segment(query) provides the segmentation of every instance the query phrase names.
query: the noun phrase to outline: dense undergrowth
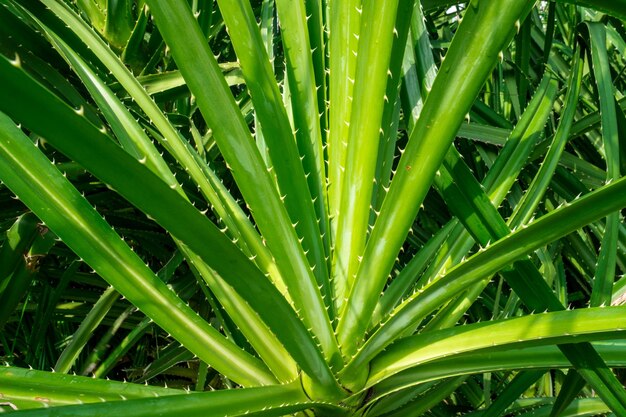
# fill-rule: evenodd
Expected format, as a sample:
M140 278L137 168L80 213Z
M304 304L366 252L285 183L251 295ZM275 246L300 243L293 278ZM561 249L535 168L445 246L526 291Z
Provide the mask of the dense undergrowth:
M433 0L192 0L0 0L0 361L0 411L26 416L164 415L433 416L626 416L626 279L626 232L622 211L626 204L626 97L626 5L625 1Z

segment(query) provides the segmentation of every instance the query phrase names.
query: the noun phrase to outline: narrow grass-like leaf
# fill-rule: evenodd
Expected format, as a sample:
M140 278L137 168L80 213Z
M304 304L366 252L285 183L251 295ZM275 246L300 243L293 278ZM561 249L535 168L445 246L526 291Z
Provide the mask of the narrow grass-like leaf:
M94 51L102 62L113 74L128 93L137 103L159 130L162 135L155 135L167 151L171 153L190 175L199 187L205 197L212 203L220 217L224 218L233 233L241 233L242 239L237 239L245 244L259 258L258 263L276 280L280 281L280 276L272 266L273 262L256 231L232 197L222 193L212 180L210 170L192 150L188 143L182 140L178 133L135 78L106 45L86 24L65 5L54 1L46 1L45 4L83 40L88 47Z
M471 351L507 350L522 347L549 344L599 340L623 337L626 323L623 318L625 309L620 307L586 309L540 314L486 323L478 323L409 337L397 342L374 360L368 380L368 385L372 385L402 370L436 359Z
M424 393L422 393L411 401L399 407L384 415L386 417L419 417L424 415L432 409L451 395L462 385L466 382L467 377L463 376L442 381Z
M363 336L377 300L372 295L380 293L391 269L394 259L404 240L434 176L454 136L488 74L495 64L498 54L512 35L513 23L527 13L531 2L517 2L501 1L476 4L468 9L444 61L405 151L402 156L397 170L364 254L344 315L343 325L339 338L349 344L346 351L354 352ZM487 18L495 24L487 26L479 23ZM436 122L444 116L448 123L442 124ZM401 200L405 203L401 205L395 203Z
M452 221L441 229L439 233L432 237L401 271L386 289L379 301L374 313L371 321L372 325L378 324L401 300L404 295L412 288L418 278L426 268L434 255L443 245L448 238L452 229L457 226L457 222Z
M530 220L547 189L551 178L558 163L567 141L574 116L582 79L583 62L579 51L575 56L568 84L564 107L564 112L547 154L537 174L521 200L515 208L511 218L510 226L514 228L526 223Z
M509 406L535 383L544 373L543 371L527 371L518 373L498 396L482 415L482 417L497 417L503 415L505 411Z
M478 352L468 353L437 360L401 372L383 381L372 388L372 397L377 398L417 384L455 376L488 372L495 372L501 370L546 370L552 368L567 368L571 366L569 361L555 345L543 345L508 351ZM593 343L593 347L610 366L620 366L624 361L624 341L601 342Z
M588 32L590 43L589 48L592 59L592 67L599 97L603 143L607 166L607 181L611 181L620 177L620 142L618 134L616 111L614 101L612 78L606 48L606 33L603 25L596 23L586 23L585 27ZM611 213L607 218L605 231L603 235L593 282L593 289L590 301L590 306L610 305L615 274L619 220L619 213Z
M31 403L31 408L74 404L78 403L77 399L84 403L91 403L105 401L120 401L125 399L148 398L182 394L184 391L172 389L91 378L87 377L40 371L36 370L1 366L0 371L0 384L3 388L3 400L10 401L19 400Z
M143 369L140 377L134 380L135 383L143 383L175 366L178 362L189 361L193 359L194 355L178 343L175 342L163 348L159 351L159 355L156 359Z
M529 16L521 24L515 39L515 59L516 69L515 78L517 86L518 95L517 98L512 97L513 100L519 100L521 110L524 110L528 101L529 83L528 79L530 67L530 56L532 45L530 38L532 20Z
M55 368L55 372L64 373L68 373L72 366L90 338L92 337L95 330L109 312L114 303L119 299L120 295L113 287L109 287L92 307L91 311L87 314L74 334L68 345L63 351L56 363Z
M575 399L583 388L584 388L585 382L576 371L569 371L563 383L560 391L558 395L555 399L553 407L550 413L550 417L556 417L562 415L564 411Z
M325 211L319 212L325 200L320 181L324 176L321 164L321 140L316 102L309 103L301 97L315 97L315 84L312 75L310 51L306 50L307 61L292 63L289 78L292 83L290 90L292 99L296 101L292 109L307 109L307 115L294 114L297 141L300 148L296 145L287 114L267 55L263 46L262 38L251 7L244 2L221 1L221 5L241 66L244 77L255 107L255 116L260 123L267 152L272 162L272 171L276 176L283 202L299 237L318 285L321 289L327 306L331 305L325 247L323 240L326 215ZM308 45L308 39L303 31L305 27L304 4L297 2L286 6L279 1L277 5L283 29L283 35L290 60L302 60L303 54L299 45ZM303 163L308 165L307 169L303 168ZM332 356L333 352L329 350L328 355ZM308 73L309 79L303 78Z
M324 353L332 364L338 354L337 344L322 297L295 230L281 201L237 106L219 70L214 56L202 38L199 29L187 5L173 2L149 2L161 32L169 43L172 53L192 92L199 92L196 96L198 105L211 128L222 153L228 163L240 189L272 253L293 300L305 323L318 339ZM211 96L200 93L206 89L213 91ZM185 36L181 36L181 28L186 28Z
M74 51L46 27L41 25L42 30L52 39L52 43L56 46L83 80L106 117L110 122L115 133L123 148L156 174L174 189L184 196L180 186L162 157L139 125L122 104ZM232 306L229 310L236 324L245 329L261 357L266 358L270 368L285 380L294 379L293 364L282 346L260 321L256 314L251 314L250 309L228 286L218 279L214 279L214 272L204 265L197 255L192 253L182 245L181 249L190 262L194 264L204 278L216 287L214 289L222 303ZM215 193L213 193L216 210L222 217L226 225L234 233L233 240L241 237L236 223L232 223L230 214L219 202L225 202L230 207L236 207L231 212L237 213L238 207L234 202L229 202L232 198L228 193L223 191L224 185L214 178L214 174L208 167L205 171ZM74 357L65 355L72 350L66 350L55 367L58 372L66 372ZM264 259L270 257L262 248L261 254ZM261 267L265 267L269 263L260 258ZM245 243L242 248L249 255ZM79 353L74 350L73 355ZM83 334L88 335L90 330Z
M321 22L321 1L285 0L276 0L277 15L281 25L281 35L285 51L286 71L293 121L298 148L316 215L317 227L307 226L311 230L304 234L306 240L310 231L317 231L316 239L311 247L315 270L319 285L323 285L327 304L332 305L332 299L328 277L328 270L330 251L329 221L326 206L327 196L325 180L326 174L323 146L324 127L325 109L325 68L323 64L323 44ZM308 32L309 27L314 32ZM325 260L327 264L321 265ZM316 248L321 243L322 247Z
M335 1L331 0L329 4L328 19L329 45L329 129L327 142L328 150L328 200L331 231L331 243L334 251L337 223L337 217L339 216L345 169L348 137L352 106L357 54L360 34L361 22L362 0ZM335 294L346 294L348 290L345 286L345 281L333 281ZM344 302L337 298L337 307Z
M96 378L101 378L107 375L117 363L135 344L149 329L153 322L150 318L145 318L128 334L124 337L116 347L112 349L108 356L107 356L93 372L93 376Z
M373 225L391 180L395 155L401 112L400 86L402 77L406 80L407 74L401 69L406 61L405 55L412 55L412 42L408 41L411 23L415 20L413 13L418 14L418 20L423 18L413 2L409 1L399 2L394 29L395 38L392 45L385 95L384 107L381 122L381 127L373 186L369 220L369 228L373 227Z
M77 271L82 264L79 260L74 260L63 273L59 283L51 293L45 304L41 305L37 312L35 325L32 330L28 343L32 347L30 352L33 356L45 350L49 343L46 339L46 330L50 321L54 319L54 310L67 287L69 286L71 280L75 278Z
M132 306L128 306L123 312L116 316L111 326L105 329L92 350L83 362L80 372L81 375L87 375L91 374L110 345L113 338L118 332L123 325L129 322L133 313L137 311L136 307Z
M384 105L390 99L385 97L389 66L394 39L394 31L399 1L391 0L381 5L374 1L363 2L362 22L359 40L359 47L356 65L351 116L347 139L346 170L349 174L344 176L341 195L340 214L337 218L337 227L332 276L337 288L343 287L344 291L336 294L340 308L337 334L344 355L348 356L352 354L354 349L354 337L344 332L345 323L342 302L350 294L365 246L369 225L370 208Z
M336 382L311 335L283 296L246 256L212 223L185 199L155 176L150 171L107 138L104 134L31 80L5 60L0 58L0 75L21 80L14 85L20 93L4 88L1 93L19 97L24 101L14 101L11 110L17 112L25 123L37 126L43 135L60 150L83 165L148 215L155 219L176 238L180 240L224 278L257 312L309 376L331 390L337 390ZM25 112L25 108L32 110L33 103L56 110L55 117L50 117L50 112L42 119L37 112ZM104 154L116 162L114 169L102 161ZM81 137L81 146L77 146L72 137ZM177 332L183 341L185 337L180 328ZM72 120L64 125L61 120ZM195 349L185 344L195 354ZM178 213L176 217L171 216L172 212ZM202 344L200 340L191 342Z
M69 246L122 294L155 320L159 325L184 342L189 349L245 385L267 384L274 381L262 364L226 340L167 288L89 204L33 145L5 114L1 116L0 123L2 138L0 142L0 156L2 160L2 175L6 184ZM105 139L101 142L114 146L110 141ZM120 155L126 156L120 149ZM93 155L97 158L102 154Z
M347 373L353 366L362 366L364 362L372 358L410 325L420 320L455 293L465 290L467 286L499 270L503 267L528 253L573 231L611 212L626 206L626 195L620 195L622 189L626 189L626 180L620 179L550 213L525 227L521 228L474 255L466 261L451 269L441 278L420 290L408 299L392 312L389 320L383 324L370 338L345 369Z
M309 400L303 392L299 383L293 383L288 385L284 385L236 390L225 390L202 393L175 395L146 399L131 399L124 401L111 401L79 406L67 406L49 409L26 410L20 413L24 417L65 416L108 416L114 414L125 414L138 417L154 415L154 410L158 408L160 416L171 417L183 415L190 416L223 416L228 417L249 414L263 416L279 416L310 408L319 405ZM332 410L339 407L328 407Z

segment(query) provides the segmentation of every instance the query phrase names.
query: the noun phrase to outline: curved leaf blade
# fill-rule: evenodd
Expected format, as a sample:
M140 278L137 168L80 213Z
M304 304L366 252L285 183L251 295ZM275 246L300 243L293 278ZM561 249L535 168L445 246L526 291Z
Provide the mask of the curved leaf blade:
M68 181L15 125L6 115L0 113L0 175L7 186L32 209L35 214L87 263L121 293L172 335L185 343L189 349L242 384L251 385L272 383L273 379L261 363L229 342L185 304L154 274Z

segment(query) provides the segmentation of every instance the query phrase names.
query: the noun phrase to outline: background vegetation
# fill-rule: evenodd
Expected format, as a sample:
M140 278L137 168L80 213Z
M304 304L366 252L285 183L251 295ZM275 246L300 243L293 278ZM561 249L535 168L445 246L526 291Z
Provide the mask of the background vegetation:
M626 231L621 210L626 206L626 97L626 2L622 0L473 0L467 3L442 0L136 0L0 0L0 360L0 411L23 416L88 416L117 414L131 416L344 415L367 416L626 416L626 306Z

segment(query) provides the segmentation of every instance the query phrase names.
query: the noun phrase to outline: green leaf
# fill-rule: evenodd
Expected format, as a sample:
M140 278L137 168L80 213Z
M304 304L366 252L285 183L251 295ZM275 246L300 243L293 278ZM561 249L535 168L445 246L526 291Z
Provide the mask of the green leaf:
M64 373L68 373L77 358L90 338L92 337L94 332L108 313L115 302L119 299L120 295L113 287L109 287L93 306L91 310L83 320L71 339L67 347L64 349L55 366L55 372Z
M344 347L349 352L354 352L363 336L376 302L374 295L380 294L395 259L440 164L459 127L487 76L497 61L498 54L513 34L512 28L515 21L527 13L531 2L498 1L494 2L481 2L479 6L468 8L440 70L415 128L403 153L389 191L370 237L351 292L344 314L343 326L338 329L339 339L349 345ZM492 25L481 25L482 20L489 20ZM444 125L437 122L443 118L447 121ZM403 204L395 204L401 200Z
M344 1L328 1L328 14L327 25L330 33L328 46L329 62L329 104L332 110L329 114L329 131L327 136L328 156L328 209L331 222L331 241L334 248L337 225L336 221L340 211L341 200L348 142L348 135L351 116L357 56L361 23L362 0L348 0ZM348 290L345 286L345 281L333 281L335 294L345 294ZM341 304L343 300L337 300L335 304Z
M158 324L184 343L193 352L246 386L274 382L262 364L226 340L167 288L79 193L14 124L6 115L0 113L0 158L4 163L0 167L0 173L5 183L52 230L99 274ZM129 159L134 160L120 149L118 160ZM117 147L105 138L100 138L100 144ZM103 155L92 148L92 158L98 159ZM4 69L11 64L0 58L0 67ZM157 184L175 194L168 186L157 180ZM56 109L63 111L64 105L58 102ZM83 129L90 127L97 132L95 128L85 122ZM143 172L150 173L147 169L138 164ZM48 114L53 124L57 122ZM63 137L69 133L64 128Z
M383 323L342 372L350 373L351 368L361 366L376 355L411 325L418 322L452 296L465 290L468 286L492 274L528 253L614 211L626 206L626 195L621 195L622 190L626 190L626 179L620 179L559 208L487 247L460 264L447 271L443 277L422 288L406 300L391 313L389 320Z
M326 357L333 363L338 352L337 344L322 297L297 235L247 127L217 65L215 58L203 39L200 31L187 5L181 3L148 1L160 30L170 47L177 63L191 91L196 93L198 105L209 125L225 159L230 166L234 177L248 205L286 283L292 299L306 324L317 338ZM327 375L323 378L328 382L333 379L320 363L315 367ZM211 96L201 93L206 90L212 91ZM185 27L183 36L180 29Z
M347 138L347 150L344 170L350 174L344 176L341 190L340 214L337 218L337 225L332 277L338 290L343 288L343 292L336 292L339 308L339 321L337 325L338 339L345 357L354 354L353 336L344 332L345 320L343 300L347 295L349 301L355 278L365 246L369 226L370 208L380 135L381 125L385 104L387 80L393 44L396 19L399 1L394 0L380 4L374 1L364 1L363 6L353 92L352 109Z
M247 301L283 344L306 373L323 387L337 392L338 386L314 339L284 297L244 254L208 219L174 190L159 179L138 161L119 148L101 132L36 84L4 59L0 59L0 75L20 79L13 85L20 93L4 88L1 93L21 97L22 101L15 101L11 109L25 118L24 123L38 127L49 142L71 158L79 162L145 213L154 219L217 272ZM52 109L57 113L52 118L50 110L45 117L40 117L42 113L24 111L32 108L33 103ZM202 342L195 339L184 345L194 352L209 350ZM176 331L166 328L182 342L191 337L179 326ZM130 300L126 290L117 283L113 286ZM162 317L167 309L151 305ZM212 357L208 356L204 360L217 368ZM135 288L140 300L144 300L145 294ZM116 160L115 166L108 165L105 161ZM71 120L67 126L62 120ZM176 217L171 216L172 212L178 213ZM73 137L82 139L74 142ZM202 349L192 348L202 345Z
M623 319L626 307L613 307L609 308L594 308L539 314L505 320L479 323L411 336L397 342L373 360L367 386L370 386L398 372L429 361L473 351L507 350L530 346L610 339L625 336L626 319Z
M155 398L132 399L94 403L77 406L68 406L21 411L20 415L28 417L59 416L108 416L114 414L120 414L131 415L135 417L153 416L156 409L161 416L179 416L183 414L189 416L240 416L248 414L268 416L279 416L321 405L310 401L303 392L299 382L286 385L218 391L203 393L171 395ZM339 407L326 407L332 410ZM108 381L99 381L114 384Z
M568 406L572 403L584 387L585 383L584 379L577 372L572 370L573 371L569 371L558 395L555 400L554 405L549 416L553 417L560 416Z
M623 0L556 0L560 3L568 3L575 4L605 12L615 15L623 19L626 19L626 2ZM423 6L426 10L449 6L458 2L455 0L422 0Z
M606 33L603 25L599 23L588 23L584 26L588 32L590 41L589 49L592 59L592 68L597 87L599 97L603 143L607 166L607 181L611 181L620 177L620 142L618 134L617 119L614 99L612 78L606 48ZM595 273L593 289L590 302L590 306L610 305L612 296L612 289L615 278L616 257L619 222L619 213L611 213L607 218L605 230L602 240Z
M78 399L83 403L95 403L105 401L120 401L126 399L149 398L182 394L184 391L144 385L119 382L73 375L40 371L36 370L1 366L0 371L0 384L3 388L3 400L10 401L23 401L28 403L28 408L38 408L43 407L76 404Z
M73 50L45 26L38 22L42 30L72 66L82 79L109 121L118 139L126 151L139 160L183 196L182 190L164 160L146 134L120 101L109 90L97 76ZM289 355L247 304L237 297L236 293L220 280L214 278L214 272L207 268L198 257L183 246L181 249L191 263L195 264L205 279L215 286L214 290L219 296L223 303L230 306L229 310L236 323L245 330L248 336L253 340L253 344L260 356L266 360L273 372L285 381L295 378L295 364L289 360ZM211 171L207 169L212 188L218 192L212 194L218 213L225 217L226 226L237 232L237 225L231 221L227 208L236 207L235 214L239 208L233 201L228 204L230 195L222 190L225 186L214 178ZM69 357L67 348L56 366L57 371L66 372L77 354L76 349ZM221 205L222 200L228 203L226 211ZM88 336L91 330L87 327L84 336ZM264 258L270 257L263 250ZM235 233L235 239L240 234Z
M268 154L272 162L272 171L276 176L284 205L299 237L318 285L323 293L326 307L331 305L331 298L326 259L327 255L323 240L326 215L323 208L325 199L319 179L323 177L321 158L321 139L318 120L317 103L305 101L301 97L316 98L314 79L303 78L303 74L313 75L310 51L306 50L307 61L291 64L289 81L293 80L291 95L294 101L303 100L302 105L293 105L294 109L312 109L305 115L295 114L297 146L281 96L271 68L268 56L264 53L262 38L251 8L246 2L221 1L221 5L241 66L255 109L255 115L260 124ZM287 15L283 16L284 4L277 3L289 60L302 60L303 54L298 45L308 45L308 38L302 31L305 27L304 4L295 2L287 7ZM326 353L331 358L335 353L331 350ZM328 349L334 349L325 342L324 346ZM299 69L294 74L293 67Z
M516 399L521 397L544 373L543 371L526 371L518 373L497 397L482 415L482 417L497 417L503 415L505 411Z
M111 44L118 49L121 49L125 47L130 37L135 24L132 15L133 2L126 0L107 0L106 21L104 29L104 35Z
M566 144L575 114L576 105L581 87L584 63L580 55L580 48L575 56L567 88L563 114L552 142L541 166L533 181L526 191L522 199L516 206L512 215L509 224L513 227L517 227L522 224L526 223L530 220L546 191Z
M419 384L455 376L473 374L503 370L547 370L553 368L569 368L572 364L555 345L545 345L524 348L522 349L487 352L480 351L453 356L420 365L401 372L375 385L372 389L371 394L372 398L376 399L398 390ZM593 347L610 366L621 366L620 363L624 363L624 341L594 342Z
M112 128L125 150L139 160L144 160L144 164L173 188L177 189L184 197L182 190L160 154L139 125L123 105L98 78L84 62L59 38L42 24L42 30L46 32L54 44L62 53L82 79L111 124ZM220 299L222 303L229 306L228 310L236 323L252 341L253 346L276 375L286 382L295 378L295 364L289 360L289 355L244 301L238 298L236 293L220 280L214 277L214 272L207 268L198 257L183 246L182 248L189 262L193 263ZM217 203L216 211L225 217L225 224L236 232L237 227L226 210L221 209L220 201L229 202L229 194L222 191L223 184L214 179L211 171L207 169L213 188L219 192L213 194L213 201ZM56 371L68 370L57 363ZM228 206L237 206L232 202ZM239 237L239 233L235 233L235 238Z
M256 256L258 263L264 271L271 274L274 280L281 281L270 254L264 246L258 234L246 216L230 194L226 192L224 187L213 173L185 141L181 137L140 84L132 75L119 59L85 23L64 4L45 0L45 4L85 42L88 47L94 51L102 62L117 79L127 92L138 104L161 133L154 135L165 149L174 156L200 188L201 192L214 207L217 213L229 228L230 232L234 234L233 238L252 251L252 256ZM135 139L142 139L142 134L137 129L132 122L125 128L135 135ZM138 157L139 160L146 159L153 154L147 151L146 155Z
M423 246L421 250L417 253L385 290L375 310L371 321L372 325L378 324L401 300L404 295L408 293L422 273L427 267L429 262L450 235L452 229L456 227L458 223L453 220L445 226Z
M294 130L299 154L315 212L314 223L306 226L307 230L301 232L306 239L312 240L312 244L305 245L305 250L310 247L311 251L308 256L312 265L316 266L315 273L319 285L323 285L322 291L326 302L334 316L331 291L328 276L328 271L330 252L330 237L328 233L329 221L326 206L327 194L325 180L326 174L323 149L325 94L325 73L323 63L321 16L321 1L285 0L276 0L277 16L281 26L281 35L285 51L286 71ZM303 198L303 192L298 192L294 189L286 189L287 200L291 192L296 198ZM293 210L301 216L310 209L302 206ZM290 213L293 221L299 220L297 227L304 229L305 225L300 225L300 220ZM307 187L298 186L305 191ZM274 163L275 170L279 164ZM312 232L317 234L309 236Z

